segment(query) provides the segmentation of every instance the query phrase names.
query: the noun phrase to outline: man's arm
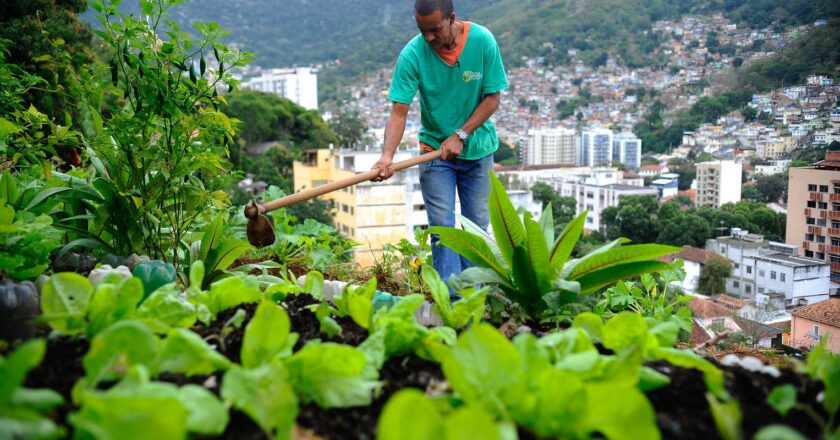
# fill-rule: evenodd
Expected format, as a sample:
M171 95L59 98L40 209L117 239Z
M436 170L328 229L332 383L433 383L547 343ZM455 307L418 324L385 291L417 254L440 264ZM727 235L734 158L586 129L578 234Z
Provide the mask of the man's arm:
M461 127L467 134L471 134L479 127L486 122L497 109L500 103L500 92L485 95L485 96L467 120ZM463 143L456 134L451 134L441 145L442 152L441 159L448 160L455 158L463 150Z
M393 102L391 112L385 128L383 150L382 155L372 168L373 169L379 168L380 172L379 177L373 181L381 181L390 178L394 173L391 166L398 146L401 141L403 136L409 109L409 105L395 102Z

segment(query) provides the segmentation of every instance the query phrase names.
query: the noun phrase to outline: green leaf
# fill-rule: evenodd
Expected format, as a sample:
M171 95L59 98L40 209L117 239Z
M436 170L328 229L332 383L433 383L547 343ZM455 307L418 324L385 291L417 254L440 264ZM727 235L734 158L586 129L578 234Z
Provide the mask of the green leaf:
M555 235L554 228L552 206L550 201L544 209L538 220L540 227L543 232L545 240L546 245L554 243L555 239Z
M108 326L131 315L137 307L138 303L142 300L144 292L142 282L134 277L120 280L119 284L103 283L96 287L89 305L88 314L89 323L87 330L88 337L92 337Z
M585 419L581 421L585 433L589 434L597 432L610 439L660 439L661 435L656 423L656 415L646 396L632 384L603 383L588 383L586 389L589 406Z
M782 415L782 417L786 417L787 413L797 404L797 395L796 388L790 384L785 384L774 387L770 394L768 395L766 400L768 404Z
M206 289L212 281L213 282L220 272L226 269L242 255L247 252L255 248L246 241L229 239L222 241L220 245L210 250L206 262L206 274L202 287Z
M538 313L541 308L542 296L535 269L531 264L526 248L520 245L515 247L511 259L511 273L514 284L517 290L513 299L518 302L531 313Z
M82 360L89 386L93 387L101 381L120 377L126 373L130 367L136 365L153 366L158 350L158 340L146 326L140 323L132 321L121 321L100 332L91 342L90 349Z
M666 386L671 383L670 377L659 372L649 367L643 366L640 371L639 376L639 381L638 388L644 392L648 392L656 390Z
M323 274L317 271L310 271L307 275L303 288L304 292L308 293L314 298L319 300L323 300L325 299L323 291L324 281Z
M164 332L168 331L168 327L177 327L190 328L197 321L196 308L184 300L181 296L180 290L176 284L170 284L157 289L154 293L146 299L132 316L132 318L147 322L158 332L158 327L163 329L159 332ZM163 324L157 326L155 323Z
M369 374L365 354L353 347L331 343L309 342L306 346L288 359L286 363L289 373L289 378L302 402L314 402L323 408L335 408L368 405L372 400L374 391L382 385Z
M461 334L456 345L442 361L442 369L453 388L468 405L474 405L498 417L506 417L510 408L517 407L523 396L522 389L524 385L523 363L517 350L498 330L488 324L480 324Z
M28 372L33 368L40 364L46 350L46 343L41 338L27 342L16 349L6 358L0 357L0 375L3 379L0 383L0 407L6 406L11 399L16 389L23 385L25 379Z
M603 287L614 283L623 279L630 278L645 273L653 272L666 269L670 266L666 263L655 261L638 261L608 267L588 273L575 279L580 285L582 294L594 292Z
M406 388L399 391L390 398L382 410L377 426L377 440L439 440L444 438L444 427L442 418L433 404L421 391L411 388ZM479 438L470 436L461 438Z
M506 190L496 176L491 171L490 175L491 187L489 199L489 211L490 221L497 244L506 261L512 261L515 247L522 245L526 238L526 231L515 209L506 194Z
M64 399L60 393L50 389L39 389L17 388L12 396L9 407L21 408L33 411L40 412L48 411L60 406L64 403Z
M59 427L51 420L38 414L28 410L19 408L13 408L0 411L0 438L7 439L24 439L43 440L62 439L68 437L64 429Z
M603 338L604 322L603 318L591 312L585 312L577 315L574 319L572 325L573 328L577 328L585 331L593 342L601 342Z
M642 316L632 312L621 312L614 317L608 320L604 326L603 331L603 343L606 348L619 352L629 347L633 348L642 346L647 338L648 325Z
M531 219L531 214L526 212L524 216L524 223L527 235L525 243L529 261L533 270L538 288L538 292L542 295L550 290L552 286L552 281L556 272L549 266L549 251L539 224Z
M249 369L254 368L269 362L281 352L285 345L290 332L291 323L287 311L272 301L263 301L257 308L254 316L246 327L244 334L241 352L242 366Z
M602 253L590 253L579 262L571 273L567 278L573 280L580 278L597 271L603 269L621 264L651 260L661 256L667 255L675 252L679 252L681 248L670 246L655 244L642 244L617 247Z
M423 339L428 332L427 328L418 324L414 312L424 303L424 296L417 294L412 294L404 297L391 308L382 307L374 314L374 332L382 332L387 357L402 355L412 352Z
M228 411L222 402L211 392L203 387L192 384L186 384L178 390L178 399L188 411L187 427L190 432L209 435L220 435L224 432L229 420L229 416Z
M213 283L210 288L209 295L211 302L208 306L214 315L226 310L248 303L256 303L262 300L262 293L257 285L247 283L244 279L237 277L231 277Z
M0 117L0 136L5 136L16 133L20 132L21 128L7 119Z
M585 221L588 211L584 211L565 226L560 235L554 243L549 257L551 266L558 270L566 263L574 248L584 228Z
M81 332L85 328L84 318L89 302L94 290L93 286L87 278L75 273L59 273L51 276L44 286L42 294L41 305L44 316L53 328L65 334L73 334ZM55 319L50 318L50 315L62 315Z
M142 440L151 438L165 440L181 440L187 437L188 411L177 397L169 395L142 394L138 393L130 394L120 390L105 392L85 392L79 412L69 415L69 421L75 428L77 438L96 438L130 440Z
M14 205L19 196L19 193L16 182L13 176L6 169L0 178L0 205L2 205L4 201L10 205Z
M232 364L229 360L215 350L197 334L188 329L176 328L171 330L161 344L156 363L156 372L181 373L187 376L198 375L207 375L220 370L225 370Z
M504 264L497 260L493 254L489 246L481 237L456 228L448 228L435 226L429 228L430 232L439 236L439 244L447 247L453 250L477 266L483 268L488 268L493 270L504 278L508 272Z
M289 439L298 413L298 403L297 398L288 381L286 369L282 365L275 363L266 363L254 369L248 370L235 366L226 372L223 378L221 389L221 396L235 407L245 413L263 429L268 432L274 432L278 438Z
M757 432L753 440L807 440L807 437L806 437L791 427L784 425L770 425L762 428Z
M479 323L484 316L486 309L486 298L489 293L489 288L485 287L477 291L469 293L462 291L462 298L452 305L454 312L452 318L452 327L458 329L463 328L472 323Z
M376 292L376 278L374 277L362 286L356 287L348 284L341 293L333 298L336 307L342 315L351 317L356 324L363 328L367 329L370 327L373 314L373 299Z
M738 440L742 438L741 429L742 416L739 404L737 400L721 401L711 393L707 393L706 398L709 404L718 432L723 440Z
M435 305L435 310L442 319L445 325L455 328L461 328L454 325L453 309L451 303L449 289L447 285L443 282L435 269L430 265L423 265L421 269L421 274L422 278L429 290Z

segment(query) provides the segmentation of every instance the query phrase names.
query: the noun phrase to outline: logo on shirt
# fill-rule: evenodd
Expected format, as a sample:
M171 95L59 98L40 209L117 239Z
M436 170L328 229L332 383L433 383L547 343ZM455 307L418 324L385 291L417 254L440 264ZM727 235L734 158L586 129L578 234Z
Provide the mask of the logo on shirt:
M463 80L466 84L467 82L481 80L483 76L481 72L464 71L463 76Z

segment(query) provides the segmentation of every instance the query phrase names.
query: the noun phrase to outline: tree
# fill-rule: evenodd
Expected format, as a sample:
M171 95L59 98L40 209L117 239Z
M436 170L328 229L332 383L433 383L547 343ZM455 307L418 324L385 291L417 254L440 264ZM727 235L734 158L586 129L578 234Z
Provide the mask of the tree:
M746 122L750 122L755 120L758 114L758 110L755 108L750 106L746 106L742 108L740 112Z
M518 164L520 161L516 151L508 144L500 140L499 146L494 155L494 162L499 163L506 165L511 165Z
M695 214L685 214L681 212L667 221L658 220L657 227L659 233L656 242L660 244L668 244L676 246L684 246L688 245L696 247L703 247L706 239L710 238L711 234L711 228L708 222L703 218Z
M729 260L720 256L713 256L707 260L701 271L698 287L699 293L709 296L724 293L726 288L726 280L731 274L732 268Z
M787 189L787 180L781 175L775 174L773 175L759 176L756 180L756 189L762 196L764 202L774 202L778 201Z
M764 196L753 186L742 186L742 194L741 196L743 200L754 202L759 202L763 200Z
M629 196L621 198L618 206L605 208L602 212L602 223L608 239L612 240L622 237L628 238L635 243L652 243L657 239L656 223L652 216L658 208L656 200L652 197L646 196Z
M341 110L329 122L329 126L335 133L338 138L340 147L354 149L358 147L361 142L367 127L366 123L357 112L351 111L347 111Z
M827 147L828 151L840 151L840 141L834 140L836 141L832 141Z

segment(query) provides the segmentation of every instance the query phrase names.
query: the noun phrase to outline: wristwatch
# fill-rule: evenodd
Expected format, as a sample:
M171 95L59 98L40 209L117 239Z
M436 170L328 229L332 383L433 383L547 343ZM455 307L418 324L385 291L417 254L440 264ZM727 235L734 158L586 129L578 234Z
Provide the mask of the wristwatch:
M459 138L462 142L466 141L469 135L462 129L461 128L457 128L459 129L455 130L455 133Z

